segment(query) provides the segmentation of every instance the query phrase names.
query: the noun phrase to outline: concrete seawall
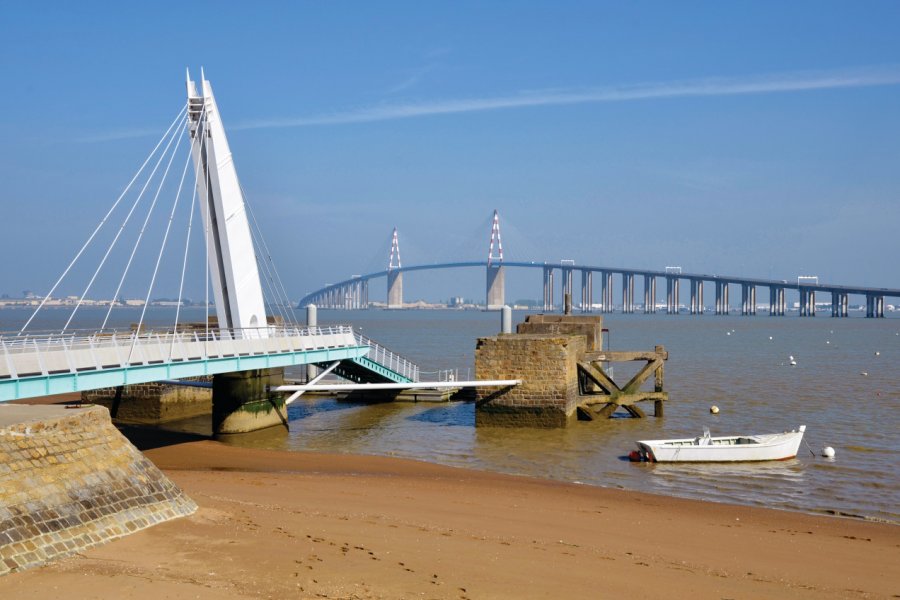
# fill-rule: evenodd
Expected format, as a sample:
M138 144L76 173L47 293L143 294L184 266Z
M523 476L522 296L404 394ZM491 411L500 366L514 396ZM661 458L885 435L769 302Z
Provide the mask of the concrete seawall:
M71 409L56 406L0 405L0 575L38 565L126 535L164 521L192 514L197 506L113 427L107 409L97 406Z

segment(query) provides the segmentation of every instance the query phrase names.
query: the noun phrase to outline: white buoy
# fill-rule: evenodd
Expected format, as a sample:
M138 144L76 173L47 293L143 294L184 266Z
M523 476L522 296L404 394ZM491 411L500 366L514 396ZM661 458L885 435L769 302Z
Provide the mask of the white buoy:
M826 344L830 344L830 340L826 340Z
M719 408L716 406L714 405L709 408L711 414L718 414L719 412Z
M868 373L864 371L860 373L863 377L868 376Z
M730 336L731 334L731 332L726 332L726 335Z
M791 360L789 364L791 365L789 366L797 366L797 362L795 360Z
M773 340L773 336L769 336L769 339L770 341Z
M828 458L833 458L835 455L835 451L833 447L827 446L822 449L822 456Z
M875 354L876 358L878 356L880 356L880 351L876 351Z

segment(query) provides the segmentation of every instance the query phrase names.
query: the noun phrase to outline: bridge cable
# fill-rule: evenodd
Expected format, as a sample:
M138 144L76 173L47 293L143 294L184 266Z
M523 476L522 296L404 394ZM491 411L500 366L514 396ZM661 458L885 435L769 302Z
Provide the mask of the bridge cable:
M178 187L160 247L156 262L138 324L137 329L137 334L140 333L144 320L158 273L176 211L179 202L187 172L191 159L191 154L188 152L181 178ZM136 334L133 338L127 362L130 362L131 357L137 338Z
M90 244L96 235L105 224L112 213L117 207L121 201L129 191L144 169L169 134L172 129L181 118L187 107L186 103L156 145L144 161L138 170L103 218L94 230L58 279L20 330L19 336L25 331L37 314L51 297L66 276Z
M195 173L195 183L193 189L188 221L180 281L178 294L173 332L172 344L170 348L169 356L171 356L176 336L178 332L178 327L186 272L192 227L196 203L197 193L197 178Z
M90 280L80 297L76 305L63 328L63 332L68 328L86 296L116 244L124 229L137 206L140 202L147 188L163 160L168 153L178 131L176 127L175 133L170 137L166 147L160 155L158 160L128 213ZM110 302L110 311L118 294L118 290ZM104 319L104 328L106 323Z
M282 317L288 325L298 325L289 297L277 269L268 245L251 206L241 187L241 193L244 197L244 203L253 223L250 232L258 249L265 252L263 263L266 272L271 282L272 292L281 308Z
M118 298L127 275L136 253L140 245L148 223L150 219L168 175L172 164L181 142L182 138L178 135L178 142L175 146L168 161L156 191L131 252L123 272L108 310L101 327L101 330L105 329L112 310L115 305L115 299ZM169 148L168 146L165 151L168 152ZM176 131L176 135L180 132ZM139 329L136 333L140 333Z

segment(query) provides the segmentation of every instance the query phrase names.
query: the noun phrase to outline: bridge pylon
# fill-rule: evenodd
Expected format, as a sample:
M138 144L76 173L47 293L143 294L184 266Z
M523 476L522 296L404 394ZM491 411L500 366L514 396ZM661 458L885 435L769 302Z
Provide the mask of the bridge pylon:
M253 329L253 335L266 337L267 316L254 246L243 195L221 118L210 83L201 71L199 86L187 76L188 116L192 155L196 174L198 197L205 206L200 211L207 231L208 259L219 327L246 333Z
M392 309L396 309L403 308L403 284L397 227L393 231L391 248L388 267L387 286L387 308Z
M503 266L503 254L498 212L495 208L492 223L490 242L486 270L486 309L491 310L499 310L505 305L505 274ZM493 254L496 243L497 255Z

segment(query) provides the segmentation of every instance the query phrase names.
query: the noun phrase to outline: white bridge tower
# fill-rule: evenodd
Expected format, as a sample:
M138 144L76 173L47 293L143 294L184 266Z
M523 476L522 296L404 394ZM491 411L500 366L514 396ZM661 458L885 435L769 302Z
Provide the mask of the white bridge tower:
M219 328L242 330L240 337L267 337L267 317L255 251L243 196L221 118L213 94L210 82L206 80L201 69L200 93L187 73L187 89L190 133L193 161L197 175L198 196L202 202L202 214L207 235L209 264Z

